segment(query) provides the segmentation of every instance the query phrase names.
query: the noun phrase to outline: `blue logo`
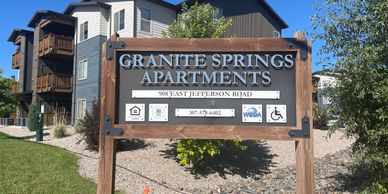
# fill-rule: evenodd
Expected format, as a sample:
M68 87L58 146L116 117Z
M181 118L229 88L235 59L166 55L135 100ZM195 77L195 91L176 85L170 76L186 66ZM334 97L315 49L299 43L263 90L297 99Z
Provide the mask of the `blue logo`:
M243 112L243 116L247 118L261 118L262 116L260 112L255 108L253 107L249 107L251 108L248 108L246 112Z

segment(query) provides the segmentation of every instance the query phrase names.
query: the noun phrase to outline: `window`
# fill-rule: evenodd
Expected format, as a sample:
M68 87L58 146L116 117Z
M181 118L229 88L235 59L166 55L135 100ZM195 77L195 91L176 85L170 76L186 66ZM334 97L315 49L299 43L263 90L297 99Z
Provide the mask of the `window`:
M84 22L86 23L82 23L80 26L80 41L82 41L88 39L88 22Z
M115 13L114 16L114 31L116 32L125 28L125 11L124 9L120 11Z
M218 8L214 8L214 10L213 15L214 19L219 20L223 17L223 10Z
M140 22L141 28L140 26L141 31L147 32L151 32L151 11L150 9L144 8L143 7L139 10L141 10L141 24Z
M280 33L278 31L274 31L273 33L273 37L276 38L280 38Z
M86 111L86 99L77 99L77 119L81 119L84 118Z
M78 72L77 74L78 80L82 80L87 79L87 74L88 64L88 60L82 60L80 61L79 62L77 72Z

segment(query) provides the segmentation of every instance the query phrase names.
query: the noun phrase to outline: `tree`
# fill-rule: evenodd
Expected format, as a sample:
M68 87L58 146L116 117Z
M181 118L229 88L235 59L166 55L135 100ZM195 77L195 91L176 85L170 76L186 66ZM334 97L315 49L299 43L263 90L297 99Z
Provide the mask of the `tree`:
M318 52L324 56L322 62L334 61L329 58L334 57L336 62L332 65L333 71L341 74L335 87L331 93L332 103L339 111L339 123L343 123L347 126L345 134L349 137L355 137L356 141L353 145L353 150L360 164L366 164L374 182L371 188L372 192L388 192L388 77L388 0L326 0L317 5L317 14L312 17L313 33L314 38L323 40L325 44Z
M2 76L3 71L4 70L0 69L0 117L9 117L9 114L13 112L15 112L16 104L16 103L13 98L10 97L9 94L11 90L11 86L15 83L15 80L14 79L4 78Z
M219 19L215 18L215 17L219 11L208 4L200 4L196 3L189 7L185 4L183 4L182 13L177 16L177 18L167 30L168 31L163 34L168 37L179 38L221 38L233 21L229 20L226 21L223 17ZM184 165L191 164L195 165L200 163L206 157L220 154L222 149L228 144L231 143L240 149L246 149L246 147L241 145L239 141L209 140L179 140L177 146L178 159L180 160L180 164Z

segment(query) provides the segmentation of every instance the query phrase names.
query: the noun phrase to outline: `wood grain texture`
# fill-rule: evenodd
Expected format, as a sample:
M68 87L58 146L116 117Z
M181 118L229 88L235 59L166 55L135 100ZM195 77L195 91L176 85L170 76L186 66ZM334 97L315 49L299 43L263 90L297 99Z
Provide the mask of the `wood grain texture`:
M297 107L299 107L299 111L297 108L297 118L301 121L302 117L307 116L310 120L310 138L303 139L299 139L295 142L296 158L296 187L297 193L304 194L310 194L315 193L315 183L314 162L313 139L313 131L311 126L313 121L312 116L312 55L311 44L309 41L308 46L308 59L304 61L299 59L297 56L298 63L297 61L298 66L297 71L299 75L303 75L297 77ZM307 41L303 34L298 32L294 35L298 40ZM298 128L301 128L301 122L298 123Z
M166 39L154 38L119 38L119 40L127 43L126 47L122 49L117 49L117 51L137 51L141 52L146 51L160 51L181 52L185 51L190 52L204 52L208 51L215 52L229 51L242 52L254 52L263 51L267 52L274 51L281 51L288 52L297 51L297 48L291 49L288 48L288 43L294 43L298 41L293 38L287 38L283 39L275 38L223 38L209 39L205 38L201 39L180 39L170 38Z
M107 60L105 55L106 51L106 43L105 43L102 50L103 55L102 62L102 75L101 86L100 119L100 124L99 151L100 157L99 166L98 183L98 187L97 194L113 194L115 186L115 179L116 157L116 143L114 137L110 136L105 136L105 131L104 127L105 115L110 115L114 121L115 95L116 73L116 67L113 61L116 60ZM115 41L117 38L115 36L110 39Z
M165 138L188 139L227 139L260 140L287 140L296 141L295 147L296 151L297 173L297 193L315 193L313 153L313 140L312 129L310 128L311 139L300 139L290 138L288 134L289 130L294 129L301 129L302 126L301 121L304 116L309 116L312 127L312 86L311 81L312 77L311 70L311 43L308 44L308 59L304 61L300 59L301 53L297 47L289 48L289 44L302 45L308 40L298 31L293 39L257 38L219 39L157 39L149 38L145 39L133 38L120 38L114 37L110 40L123 41L127 43L125 49L116 49L116 51L140 51L199 52L267 52L275 51L278 52L297 52L296 65L296 111L297 125L293 127L267 126L211 125L167 125L114 124L113 128L122 128L125 132L123 136L115 137L105 136L103 127L104 116L109 114L115 122L116 94L116 69L115 58L109 61L103 56L101 99L100 156L99 180L98 185L98 194L113 193L114 189L115 167L115 158L116 154L115 139L130 138ZM103 50L103 55L105 55L105 46Z
M253 140L295 140L288 135L289 127L268 127L246 126L220 125L126 125L121 124L119 125L114 125L115 128L121 128L125 130L124 138L163 138L186 139L230 139ZM116 138L122 138L121 136Z

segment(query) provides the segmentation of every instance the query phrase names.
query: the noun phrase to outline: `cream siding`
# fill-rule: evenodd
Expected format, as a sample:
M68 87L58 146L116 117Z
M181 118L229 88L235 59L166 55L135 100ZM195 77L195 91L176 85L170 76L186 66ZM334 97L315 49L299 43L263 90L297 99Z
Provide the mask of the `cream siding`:
M114 18L113 18L115 13L120 11L125 8L125 24L124 29L117 31L121 38L122 37L134 37L134 27L133 23L134 11L134 1L123 0L121 1L105 1L105 3L111 5L111 9L110 18L109 20L111 33L112 35L114 31Z
M88 22L88 39L92 38L96 36L101 35L101 29L102 31L101 24L101 15L100 8L96 6L90 6L88 7L79 7L74 10L72 16L78 18L77 23L76 30L75 28L76 35L76 39L75 43L77 44L80 43L79 34L80 25L86 22Z
M110 35L110 32L108 30L109 26L108 28L109 16L110 14L109 13L110 9L106 9L101 7L100 9L101 13L100 20L101 18L101 35L106 36Z
M136 1L137 11L137 17L136 15L137 21L137 37L149 38L152 37L162 37L162 32L167 30L169 26L174 20L176 16L176 11L171 9L151 2L146 0L138 0ZM151 31L150 33L141 31L140 28L141 15L140 8L143 7L151 10Z

